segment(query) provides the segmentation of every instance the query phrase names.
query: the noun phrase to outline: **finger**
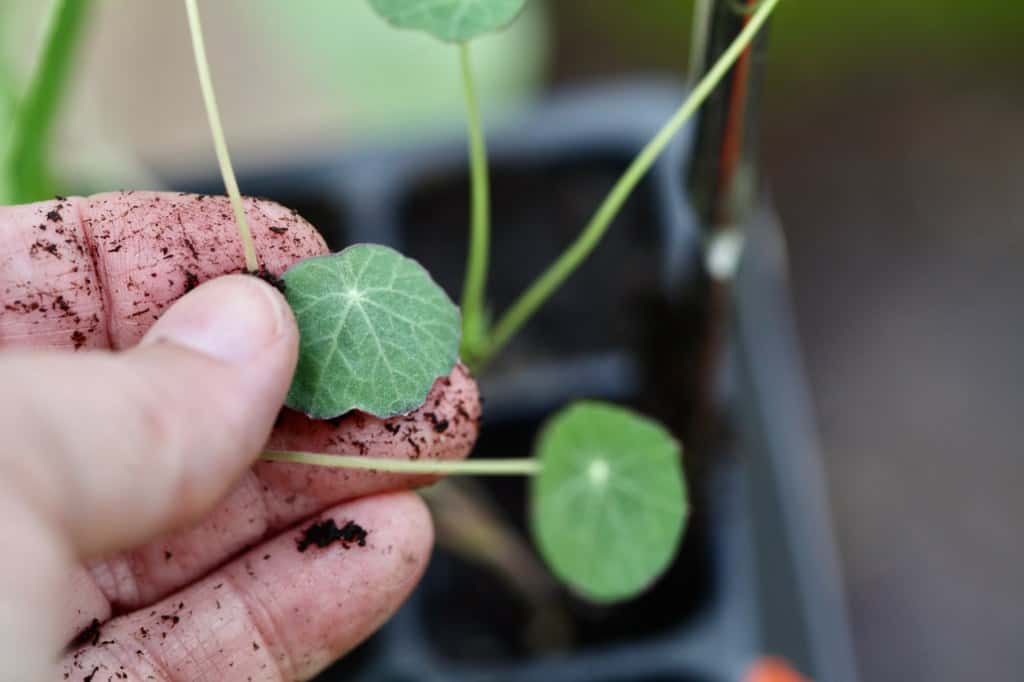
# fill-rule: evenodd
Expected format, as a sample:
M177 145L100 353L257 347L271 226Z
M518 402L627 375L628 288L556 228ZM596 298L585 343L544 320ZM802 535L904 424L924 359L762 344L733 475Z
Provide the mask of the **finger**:
M297 332L287 304L273 288L253 277L233 276L208 283L169 309L138 348L116 355L99 351L80 356L49 352L13 352L0 355L0 376L5 377L0 397L0 452L6 477L28 504L56 523L81 554L92 555L137 544L159 532L194 521L228 491L251 462L267 438L293 372L297 351Z
M150 608L111 621L102 627L93 644L71 652L62 660L62 671L70 680L96 672L94 680L115 674L128 681L154 679L166 682L202 679L306 680L365 639L394 613L422 575L433 539L428 511L415 495L403 493L362 499L333 509L322 517L341 529L351 520L366 531L365 546L337 541L322 548L312 545L298 552L302 529L290 530L256 548L196 584Z
M426 482L423 477L412 478L375 472L338 470L292 464L258 463L211 514L194 527L162 537L135 550L92 562L90 567L95 583L90 590L75 590L80 597L68 612L71 621L66 631L72 633L96 618L140 608L178 589L271 534L342 501ZM331 422L317 422L295 426L294 433L308 429L306 437L275 435L271 442L283 447L300 444L326 451L339 451L376 457L405 457L413 442L422 458L458 459L467 456L475 438L481 408L475 384L461 365L449 377L439 380L430 392L426 405L408 416L386 421L359 413ZM97 591L105 598L97 601Z
M149 327L172 302L205 280L244 269L244 258L227 197L148 192L120 192L84 198L74 197L0 209L0 347L127 348L138 342ZM245 199L246 211L262 266L276 275L301 258L326 253L326 246L314 228L292 211L267 200Z
M0 346L93 347L131 347L165 308L194 283L243 268L243 260L228 200L224 197L146 192L122 192L0 209L0 295ZM319 423L287 410L272 442L273 447L351 454L369 442L388 443L388 448L373 448L374 453L408 457L443 456L424 436L412 436L408 423L400 434L385 432L381 423L371 420L367 428L352 429L352 421ZM246 199L246 208L262 263L273 273L279 273L301 258L326 252L326 247L314 228L288 209L269 201ZM407 486L429 479L361 474L349 477L355 490L369 491L390 489L403 480ZM275 479L304 480L308 467L279 465ZM460 441L461 434L455 428L440 440L447 444ZM325 499L336 501L336 481L330 481ZM475 397L466 399L466 413L474 413ZM316 477L339 478L319 470Z
M165 308L193 284L244 267L229 201L224 197L146 192L122 192L0 209L0 222L5 238L0 241L0 346L93 347L125 348L134 344ZM429 443L439 439L445 444L458 442L463 435L456 428L443 437L413 436L408 423L400 433L386 433L380 421L369 420L367 428L352 428L352 421L319 423L287 410L275 435L272 447L353 454L353 447L363 452L368 442L387 443L387 448L371 448L379 455L393 454L414 459L425 455L445 456ZM272 272L279 273L298 260L327 250L314 228L288 209L268 201L246 199L246 208L262 262ZM410 485L429 479L361 474L349 477L355 490L370 491L392 488L398 480ZM280 465L275 478L297 480L309 474L306 467ZM335 481L327 485L331 502L335 500ZM473 413L471 401L467 396L465 413ZM321 471L317 476L336 478Z

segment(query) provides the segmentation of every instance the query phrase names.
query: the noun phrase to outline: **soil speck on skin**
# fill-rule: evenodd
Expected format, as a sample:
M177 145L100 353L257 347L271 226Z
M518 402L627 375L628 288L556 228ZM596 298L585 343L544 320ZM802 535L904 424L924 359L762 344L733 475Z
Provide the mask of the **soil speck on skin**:
M76 649L88 644L94 646L99 642L100 632L100 623L98 619L94 618L88 626L73 639L69 645L69 648Z
M324 548L339 540L347 550L353 542L362 547L366 544L367 531L353 521L348 521L343 527L339 528L333 519L329 518L313 524L307 528L297 542L297 550L304 553L312 544L320 548Z
M86 336L79 330L75 330L71 335L71 340L74 346L74 350L78 350L84 346L86 340Z
M269 229L272 233L279 235L287 233L288 229L287 227L279 226L270 226Z
M62 217L58 210L51 210L46 214L47 219L53 222L62 222Z
M263 268L262 268L256 272L245 271L245 274L256 277L266 282L278 290L283 294L286 290L286 285L283 279Z
M185 271L185 287L184 292L187 293L191 291L197 287L199 283L199 278L194 272L190 271Z
M41 252L45 252L55 257L60 258L57 245L55 243L40 239L35 242L30 248L30 255L35 256Z
M99 670L99 666L95 666L89 674L83 677L83 682L92 682L96 674Z

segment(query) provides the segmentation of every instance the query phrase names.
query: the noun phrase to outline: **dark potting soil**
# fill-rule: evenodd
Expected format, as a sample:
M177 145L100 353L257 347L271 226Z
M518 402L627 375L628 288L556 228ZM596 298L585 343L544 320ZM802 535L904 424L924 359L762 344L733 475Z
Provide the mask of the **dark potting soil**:
M185 283L184 292L187 293L193 290L198 286L199 282L199 277L194 272L190 271L185 271Z
M329 518L312 524L304 530L302 535L297 541L297 548L298 552L305 552L311 545L320 548L324 548L336 542L340 542L347 549L353 544L363 547L366 543L367 531L359 525L353 521L349 521L343 526L339 528L333 519Z
M255 272L244 271L244 273L262 280L266 282L278 290L283 294L286 290L286 283L282 278L270 272L266 268L262 268Z
M88 645L94 646L99 642L101 628L99 620L94 618L88 626L83 630L69 643L68 648L72 650Z

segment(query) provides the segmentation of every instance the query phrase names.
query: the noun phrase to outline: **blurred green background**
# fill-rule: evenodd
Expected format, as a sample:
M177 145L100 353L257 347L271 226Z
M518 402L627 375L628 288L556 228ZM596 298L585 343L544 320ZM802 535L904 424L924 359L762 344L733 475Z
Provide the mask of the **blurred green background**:
M954 69L1001 68L1005 73L1018 68L1014 60L1020 56L1021 27L1024 23L1024 5L1000 0L979 0L968 2L953 0L833 0L827 3L810 0L786 0L779 8L774 21L770 78L783 81L822 79L837 83L837 79L853 73L893 69L894 62L929 67L944 64ZM558 17L575 26L576 42L555 46L561 52L582 47L588 39L614 50L602 49L588 59L594 72L627 69L642 63L645 68L677 69L685 58L692 2L688 0L589 0L585 2L555 2L549 3Z
M419 135L444 124L455 129L462 107L450 52L419 35L390 31L361 2L226 0L205 7L214 72L240 160L261 163L343 141L348 145ZM178 4L148 0L75 0L90 7L55 142L57 174L63 190L156 182L147 169L209 162ZM1012 76L1019 63L1024 5L997 0L869 2L787 0L776 14L768 73L770 116L806 107L809 84L818 99L850 88L850 82L899 74L927 85L953 76L983 81ZM477 59L483 98L492 122L524 105L544 87L635 73L685 74L692 0L536 0L511 31L479 42ZM51 3L7 0L0 7L0 123L8 130L14 102L26 89Z
M1018 680L1024 660L1017 633L1024 631L1024 545L1019 539L1024 510L1024 468L1019 440L1024 364L1018 353L1024 333L1024 220L1024 80L1024 4L1002 0L783 0L772 30L761 133L765 182L779 209L789 243L795 298L827 454L827 468L864 680ZM417 37L390 31L374 20L360 0L226 1L203 3L213 70L234 157L242 167L267 167L343 150L461 131L454 54ZM180 4L158 0L97 0L53 143L55 173L63 192L158 186L167 174L213 172L214 166ZM687 0L536 0L516 29L480 44L479 65L487 120L494 123L555 88L578 83L653 75L684 76L692 3ZM8 129L11 95L23 89L47 3L6 0L0 8L0 129Z

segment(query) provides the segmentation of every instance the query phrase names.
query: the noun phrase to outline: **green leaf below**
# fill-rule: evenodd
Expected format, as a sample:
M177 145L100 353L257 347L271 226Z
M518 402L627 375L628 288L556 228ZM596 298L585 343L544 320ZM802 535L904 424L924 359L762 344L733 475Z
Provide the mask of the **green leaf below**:
M421 405L435 380L450 373L458 358L460 319L459 310L420 264L383 245L359 244L332 255L302 260L284 274L286 296L295 314L300 332L300 349L297 369L285 403L315 418L328 419L356 409L384 418L410 412Z
M626 409L598 402L578 402L551 418L541 434L536 453L542 464L542 472L533 478L531 500L531 528L537 545L553 573L581 595L598 603L627 599L645 589L668 567L678 548L688 513L679 444L663 426Z
M462 43L487 33L503 28L513 21L524 8L527 0L369 0L374 10L387 21L397 27L424 31L445 42Z

